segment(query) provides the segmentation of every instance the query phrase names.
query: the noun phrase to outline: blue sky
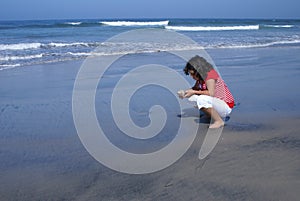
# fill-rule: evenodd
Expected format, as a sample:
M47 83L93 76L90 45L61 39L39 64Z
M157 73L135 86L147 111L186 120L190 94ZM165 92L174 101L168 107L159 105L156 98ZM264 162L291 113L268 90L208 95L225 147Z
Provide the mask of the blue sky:
M0 20L44 19L80 19L103 18L269 18L273 19L288 18L300 19L300 11L299 13L300 4L300 0L248 0L186 0L182 1L176 0L105 0L21 0L1 0L0 5Z

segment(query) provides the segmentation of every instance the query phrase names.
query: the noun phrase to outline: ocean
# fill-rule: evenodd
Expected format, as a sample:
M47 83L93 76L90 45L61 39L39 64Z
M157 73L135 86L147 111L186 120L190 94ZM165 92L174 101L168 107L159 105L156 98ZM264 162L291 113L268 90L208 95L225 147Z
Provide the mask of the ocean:
M300 46L300 20L243 19L137 19L107 20L95 19L78 19L76 20L48 20L26 21L0 21L0 70L37 64L41 64L59 62L87 58L96 47L104 47L100 54L122 54L147 51L151 50L151 44L125 44L107 43L106 40L118 34L135 29L154 28L172 30L176 31L189 37L195 41L201 46L206 49L243 48L256 48L290 46ZM188 48L183 45L176 48ZM162 49L167 50L172 47L164 47ZM160 47L155 46L155 50Z

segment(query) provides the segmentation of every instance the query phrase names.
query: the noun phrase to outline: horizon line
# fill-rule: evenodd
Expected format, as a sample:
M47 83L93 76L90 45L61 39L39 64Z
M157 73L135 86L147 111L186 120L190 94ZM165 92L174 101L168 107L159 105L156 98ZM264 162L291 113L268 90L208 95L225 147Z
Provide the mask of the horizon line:
M112 17L110 18L54 18L34 19L0 19L0 22L9 21L41 21L56 20L58 21L63 20L61 21L68 20L152 20L154 19L159 20L163 20L182 19L201 19L205 20L210 19L232 20L300 20L300 18L255 18L250 17L240 18L218 17L220 18L214 17L198 17L200 18L192 17L168 17L170 18L164 17L151 17L153 18L147 17L142 17L144 18L139 17L135 17L121 18Z

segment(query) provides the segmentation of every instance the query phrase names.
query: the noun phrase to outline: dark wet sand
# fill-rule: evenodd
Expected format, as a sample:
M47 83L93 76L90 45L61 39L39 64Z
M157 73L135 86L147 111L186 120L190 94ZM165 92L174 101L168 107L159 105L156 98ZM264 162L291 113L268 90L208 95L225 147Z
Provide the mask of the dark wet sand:
M128 175L111 170L99 163L90 156L81 143L77 135L72 116L72 90L75 77L81 63L80 61L40 66L32 66L0 71L0 182L0 200L184 200L298 200L300 195L300 137L299 133L300 117L300 89L300 69L299 48L274 48L269 49L220 50L208 52L214 59L224 79L231 89L238 103L224 129L218 144L210 155L205 160L199 160L198 155L207 127L207 123L199 123L200 130L194 143L185 155L173 165L159 172L143 175Z

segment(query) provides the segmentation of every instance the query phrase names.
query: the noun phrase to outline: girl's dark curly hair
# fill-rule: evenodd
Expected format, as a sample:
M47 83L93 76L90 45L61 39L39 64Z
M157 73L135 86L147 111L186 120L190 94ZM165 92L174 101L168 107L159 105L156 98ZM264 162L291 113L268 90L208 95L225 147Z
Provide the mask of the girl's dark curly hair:
M189 75L189 71L192 70L195 72L196 77L202 79L200 80L205 80L207 76L207 74L210 70L214 69L212 65L204 59L204 58L197 55L193 57L187 62L187 63L184 69L183 70L186 75Z

